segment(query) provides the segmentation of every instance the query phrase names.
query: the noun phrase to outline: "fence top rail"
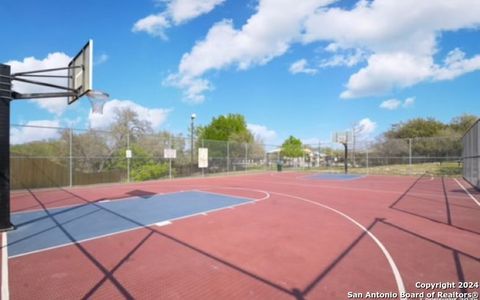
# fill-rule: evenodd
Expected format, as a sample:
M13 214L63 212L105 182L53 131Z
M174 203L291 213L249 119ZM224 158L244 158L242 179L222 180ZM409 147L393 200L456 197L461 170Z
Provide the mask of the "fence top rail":
M37 128L55 129L62 130L68 130L83 131L87 131L91 130L96 132L111 133L111 131L102 130L96 129L85 129L69 127L59 127L43 125L37 125L19 124L10 124L10 126L17 127Z
M480 123L480 118L478 118L466 131L463 135L462 138L463 139L474 127Z

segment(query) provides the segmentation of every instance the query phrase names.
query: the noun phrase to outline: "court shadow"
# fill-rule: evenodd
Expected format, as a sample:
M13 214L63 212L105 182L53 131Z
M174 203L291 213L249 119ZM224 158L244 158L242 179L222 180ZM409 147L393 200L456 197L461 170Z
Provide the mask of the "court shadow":
M480 263L480 258L474 256L460 250L456 249L444 244L427 237L421 235L410 230L401 227L395 224L389 222L383 219L378 221L383 225L385 225L422 240L435 245L443 249L451 251L452 255L453 262L457 275L458 282L464 282L468 281L468 278L465 278L464 268L463 267L460 259L462 256ZM468 291L464 288L460 288L460 293L465 293Z
M342 260L347 257L350 252L359 244L359 242L367 236L367 231L363 231L360 235L335 258L328 266L309 283L306 286L303 290L297 289L292 290L296 299L300 300L301 299L303 300L323 279L327 277ZM367 228L369 232L381 219L375 219Z
M158 194L153 192L143 190L135 189L137 190L133 190L126 193L127 194L134 197L140 197L144 199L148 199Z
M420 182L425 176L427 174L423 174L413 182L413 184L406 189L389 207L391 209L413 216L437 223L446 225L464 231L475 234L480 234L477 230L458 225L458 221L454 222L453 218L460 215L452 212L453 208L476 210L476 208L453 204L447 192L447 190L444 177L441 178L442 190L441 196L444 200L441 202L430 199L424 199L413 194L422 192L415 191ZM432 216L429 211L437 211L439 208L445 214L442 216ZM441 208L435 207L435 204L439 204L443 202ZM424 202L429 202L432 204L427 207ZM423 206L419 204L418 200L422 200Z

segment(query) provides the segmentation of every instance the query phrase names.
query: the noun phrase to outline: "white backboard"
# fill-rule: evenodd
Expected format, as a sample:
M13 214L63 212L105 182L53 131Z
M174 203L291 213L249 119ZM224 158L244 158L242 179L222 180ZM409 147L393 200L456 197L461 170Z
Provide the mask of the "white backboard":
M68 87L75 90L76 95L68 98L68 104L72 103L93 89L92 82L93 78L92 74L93 68L93 41L89 40L87 43L80 51L71 61L68 66L70 68L68 71Z
M126 150L126 158L132 158L132 151L130 150Z
M332 142L336 143L347 144L351 142L352 142L352 132L350 131L345 131L341 132L335 132L332 137Z

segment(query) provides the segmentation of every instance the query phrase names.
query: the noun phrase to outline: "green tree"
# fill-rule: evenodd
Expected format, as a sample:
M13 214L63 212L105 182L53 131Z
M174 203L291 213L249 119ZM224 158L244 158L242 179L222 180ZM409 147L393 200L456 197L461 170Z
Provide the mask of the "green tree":
M293 136L288 136L290 137L286 139L282 145L281 150L281 152L280 152L282 156L291 158L302 157L304 153L304 152L301 140L298 139Z
M416 118L403 123L394 124L390 130L385 133L385 137L389 139L415 138L420 137L429 137L438 136L439 132L448 126L432 118Z
M463 114L463 115L453 118L450 123L449 126L451 128L456 132L463 136L470 127L475 123L478 118L477 116L468 114Z
M199 139L210 140L231 141L241 143L249 143L254 140L253 136L247 127L247 124L243 115L237 114L229 114L227 115L222 115L216 118L213 118L210 124L204 127L199 127L197 132Z

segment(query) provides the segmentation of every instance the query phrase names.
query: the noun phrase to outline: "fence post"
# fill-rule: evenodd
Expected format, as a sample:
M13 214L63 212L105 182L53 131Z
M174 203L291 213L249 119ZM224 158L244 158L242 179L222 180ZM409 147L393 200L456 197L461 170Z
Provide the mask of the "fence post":
M127 181L129 184L130 180L130 159L131 158L127 157ZM127 126L127 150L130 150L130 130Z
M227 141L227 174L229 173L230 165L229 149L229 141Z
M73 185L73 163L72 150L73 134L73 130L71 127L69 130L69 186L72 187Z
M408 139L409 143L409 175L412 175L412 146L411 148L412 144L412 139L410 138Z
M248 145L249 144L245 143L245 166L244 171L247 172L248 164Z
M267 155L266 146L267 145L263 144L264 154L264 163L265 171L269 170L268 169L268 159Z
M366 162L367 176L369 173L369 145L367 142L366 153Z
M204 172L205 168L201 168L202 170L202 177L206 176L205 175ZM202 139L202 143L200 144L202 144L202 148L204 148L204 139Z
M169 179L172 179L172 159L173 158L169 157ZM169 149L173 149L172 136L170 136L169 143Z

